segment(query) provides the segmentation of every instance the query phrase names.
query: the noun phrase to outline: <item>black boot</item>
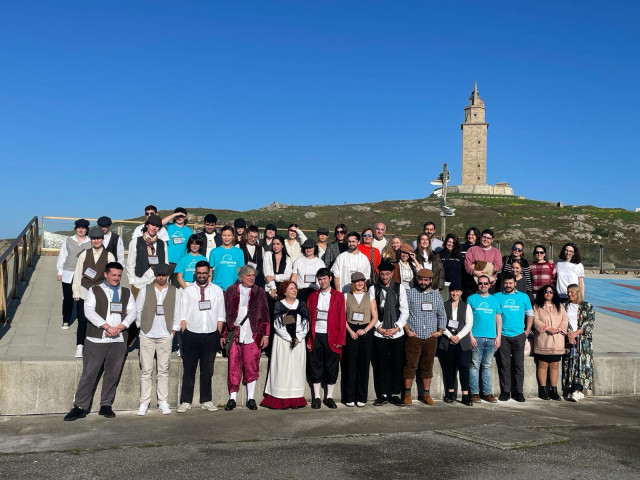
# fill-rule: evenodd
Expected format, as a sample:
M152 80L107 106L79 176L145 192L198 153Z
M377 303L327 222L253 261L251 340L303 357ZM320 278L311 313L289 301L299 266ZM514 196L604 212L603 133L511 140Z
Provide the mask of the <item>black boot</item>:
M545 386L539 386L538 393L539 398L544 400L548 400L550 399L548 394L547 391L547 387Z
M558 394L557 387L553 386L555 387L547 387L548 391L548 394L549 398L554 399L552 400L560 401L561 399L560 395Z

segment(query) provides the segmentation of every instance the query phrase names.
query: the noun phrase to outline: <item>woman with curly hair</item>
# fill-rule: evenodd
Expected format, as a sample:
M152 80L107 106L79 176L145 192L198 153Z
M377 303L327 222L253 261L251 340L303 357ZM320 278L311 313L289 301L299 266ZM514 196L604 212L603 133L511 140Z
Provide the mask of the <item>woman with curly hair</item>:
M563 300L567 300L567 287L571 284L578 284L583 298L585 295L584 276L585 277L584 267L581 261L579 249L575 243L569 242L564 245L559 256L561 261L556 264L556 269L557 279L556 283L559 296Z
M307 404L304 394L306 379L306 351L305 340L309 327L309 314L305 303L297 299L298 290L294 281L283 281L278 287L278 300L274 308L274 333L268 377L266 382L265 395L260 406L275 409L301 408Z
M400 247L403 243L402 237L399 235L394 235L384 248L381 255L383 261L387 261L393 263L399 260L400 251Z
M595 311L592 305L584 300L580 288L577 284L572 284L567 287L568 301L564 303L568 318L568 324L566 338L566 350L562 360L562 382L563 394L567 395L567 400L577 402L585 397L584 390L592 389L593 379L593 356L592 335L595 318Z

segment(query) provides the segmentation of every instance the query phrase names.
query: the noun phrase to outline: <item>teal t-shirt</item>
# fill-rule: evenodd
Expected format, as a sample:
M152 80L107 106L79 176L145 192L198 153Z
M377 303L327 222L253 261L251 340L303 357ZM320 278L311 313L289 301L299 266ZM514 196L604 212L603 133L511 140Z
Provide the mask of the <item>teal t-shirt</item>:
M519 335L524 332L525 322L525 316L526 312L532 309L531 303L529 297L524 293L517 291L511 294L501 292L494 295L500 305L502 316L502 330L501 334L505 336L511 337Z
M201 254L194 255L190 253L182 257L176 266L175 273L182 273L184 282L194 283L195 267L196 263L202 260L207 262L207 258Z
M224 291L229 286L235 283L238 278L237 272L240 267L244 266L244 254L241 249L233 247L228 249L221 246L214 249L210 252L209 261L212 268L214 268L212 283L219 286Z
M467 304L471 306L473 313L473 322L472 333L474 337L496 338L497 334L496 329L496 315L501 313L500 305L494 296L490 295L483 297L478 294L475 294L468 297Z
M168 252L169 262L177 264L180 260L187 252L187 240L194 232L187 226L180 227L172 223L170 223L166 228L169 237L168 246Z

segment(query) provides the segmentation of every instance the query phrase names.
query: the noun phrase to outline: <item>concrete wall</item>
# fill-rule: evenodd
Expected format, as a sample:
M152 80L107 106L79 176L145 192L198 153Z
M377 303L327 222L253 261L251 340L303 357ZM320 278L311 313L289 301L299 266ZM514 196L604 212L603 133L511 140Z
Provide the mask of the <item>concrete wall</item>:
M44 414L49 413L66 413L72 406L75 391L82 369L82 360L63 361L0 361L0 415ZM607 354L595 357L595 376L594 395L640 394L640 354ZM136 354L130 355L124 367L114 406L114 410L134 410L138 408L139 394L139 366ZM226 381L227 377L227 360L218 356L215 363L213 382L213 400L215 404L224 405L228 398ZM173 408L178 404L181 383L182 363L179 358L173 357L170 370L170 403ZM525 358L525 378L524 393L527 398L537 397L537 385L535 377L535 366L532 358ZM436 400L443 397L441 370L436 360L431 393ZM260 402L267 370L267 358L261 359L261 374L256 390L256 400ZM494 362L493 375L493 394L499 394L498 376ZM243 386L238 396L238 403L242 406L245 402L245 390ZM100 382L94 400L94 411L99 407ZM374 400L373 377L370 377L369 399ZM340 398L339 380L333 395L337 402ZM198 406L198 383L197 379L193 405ZM306 398L311 399L310 391L307 387ZM156 406L152 396L152 408ZM414 383L414 396L417 389Z

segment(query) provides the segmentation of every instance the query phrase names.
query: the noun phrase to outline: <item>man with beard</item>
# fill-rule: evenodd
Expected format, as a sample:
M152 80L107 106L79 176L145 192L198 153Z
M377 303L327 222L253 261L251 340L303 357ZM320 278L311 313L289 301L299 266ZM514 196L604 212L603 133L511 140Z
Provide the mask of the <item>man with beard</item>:
M212 380L215 357L219 347L222 329L226 319L223 293L220 287L209 282L209 262L200 260L196 265L195 276L195 283L183 289L180 305L180 315L176 316L172 328L173 335L179 330L182 332L183 364L183 378L178 413L184 413L191 409L194 387L196 370L199 364L200 370L200 398L201 408L210 411L216 411L217 407L212 403Z
M406 363L403 375L405 384L404 405L412 405L411 388L418 365L420 365L420 373L423 383L424 392L421 400L432 407L435 403L430 394L430 387L433 375L433 366L438 340L446 326L446 314L441 295L431 288L433 273L428 269L422 269L417 272L417 286L410 289L408 295L409 318L404 328L407 336L406 343Z
M534 316L529 296L525 293L516 290L516 280L512 272L507 272L502 275L504 291L494 295L500 306L502 313L501 343L498 352L498 369L501 392L498 401L508 401L512 392L511 384L512 366L514 371L515 387L514 400L521 402L526 401L523 393L524 371L524 355L526 340L532 327Z
M254 398L256 382L259 376L259 366L261 351L269 344L270 318L265 290L256 285L256 268L247 264L239 270L239 282L227 288L224 294L226 315L226 322L221 341L221 347L225 340L232 342L229 350L228 361L228 387L230 397L225 407L228 412L236 407L237 394L242 380L245 384L247 389L247 407L251 410L257 410L257 405Z
M351 284L350 281L352 273L358 272L362 273L368 281L371 277L371 265L369 260L358 248L360 236L357 232L350 232L347 236L347 251L340 254L334 263L331 271L334 276L334 285L336 290L343 293L349 292Z
M373 406L380 406L390 402L397 406L402 404L401 398L403 384L402 377L405 350L404 346L405 342L404 330L409 314L406 290L393 280L394 265L386 260L379 265L379 281L370 290L374 292L378 311L378 321L375 326L374 339L374 353L372 357L376 398Z

